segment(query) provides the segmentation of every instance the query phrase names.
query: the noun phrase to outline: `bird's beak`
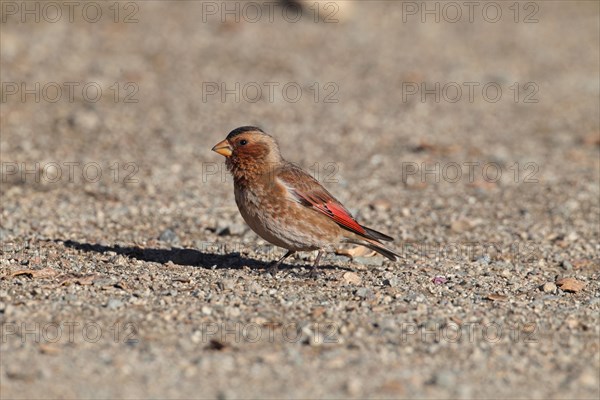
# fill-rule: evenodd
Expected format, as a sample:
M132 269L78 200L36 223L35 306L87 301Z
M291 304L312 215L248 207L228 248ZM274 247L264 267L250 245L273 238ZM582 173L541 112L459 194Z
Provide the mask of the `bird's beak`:
M216 144L212 149L212 151L214 151L217 153L226 157L228 157L232 155L233 148L231 146L229 142L226 139Z

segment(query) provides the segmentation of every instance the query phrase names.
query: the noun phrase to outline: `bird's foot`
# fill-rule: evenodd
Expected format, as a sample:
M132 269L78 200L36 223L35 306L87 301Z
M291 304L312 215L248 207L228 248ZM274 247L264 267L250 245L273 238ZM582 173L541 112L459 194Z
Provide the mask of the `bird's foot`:
M320 273L317 267L316 266L312 266L310 270L307 275L310 278L318 278L320 275Z
M294 253L296 251L290 250L288 250L286 254L281 258L275 262L269 265L268 270L267 268L267 273L269 273L274 277L276 276L279 267L283 261Z
M278 271L279 271L279 263L277 262L273 262L269 264L265 270L265 274L269 274L273 276L274 277L276 276Z
M315 278L319 276L317 269L320 260L323 253L320 249L317 254L317 256L313 265L308 275L311 278Z

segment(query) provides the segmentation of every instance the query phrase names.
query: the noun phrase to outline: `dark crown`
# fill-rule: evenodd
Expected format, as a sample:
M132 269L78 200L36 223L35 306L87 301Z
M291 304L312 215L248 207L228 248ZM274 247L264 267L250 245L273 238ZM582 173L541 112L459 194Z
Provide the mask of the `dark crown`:
M243 126L235 129L229 133L226 139L228 140L233 138L243 133L254 131L257 131L266 134L263 130L257 127L253 126Z

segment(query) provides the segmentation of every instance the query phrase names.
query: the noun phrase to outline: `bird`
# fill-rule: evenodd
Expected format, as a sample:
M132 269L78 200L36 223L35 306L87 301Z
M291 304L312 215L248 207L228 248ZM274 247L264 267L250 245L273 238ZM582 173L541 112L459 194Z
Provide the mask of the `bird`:
M284 256L272 263L268 271L275 275L283 261L295 253L301 251L318 251L317 255L311 270L311 275L315 273L322 255L325 251L333 251L341 244L348 243L362 245L381 254L393 262L400 256L381 242L395 239L358 223L349 211L314 178L295 164L287 161L282 157L279 146L275 138L258 127L252 126L242 126L231 131L226 138L215 145L211 150L225 157L225 164L233 179L235 201L241 215L249 227L257 234L269 243L287 250Z

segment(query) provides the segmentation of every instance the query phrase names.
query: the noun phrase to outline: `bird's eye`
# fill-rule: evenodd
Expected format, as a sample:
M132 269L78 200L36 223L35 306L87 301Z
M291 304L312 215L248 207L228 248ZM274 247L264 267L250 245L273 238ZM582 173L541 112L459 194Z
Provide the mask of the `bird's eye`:
M240 146L241 144L242 146L247 144L249 142L246 140L240 140L239 142Z

